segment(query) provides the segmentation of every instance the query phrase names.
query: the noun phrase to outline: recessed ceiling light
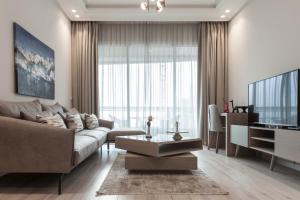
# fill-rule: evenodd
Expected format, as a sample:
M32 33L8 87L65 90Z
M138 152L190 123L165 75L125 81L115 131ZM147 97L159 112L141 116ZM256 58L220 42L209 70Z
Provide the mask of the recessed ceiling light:
M78 11L74 9L70 10L73 12L71 13L76 13Z
M76 16L75 14L75 18L79 18L81 17L77 14Z
M225 15L221 15L221 18L225 18L227 16Z
M232 11L228 9L224 12L226 13L230 13Z

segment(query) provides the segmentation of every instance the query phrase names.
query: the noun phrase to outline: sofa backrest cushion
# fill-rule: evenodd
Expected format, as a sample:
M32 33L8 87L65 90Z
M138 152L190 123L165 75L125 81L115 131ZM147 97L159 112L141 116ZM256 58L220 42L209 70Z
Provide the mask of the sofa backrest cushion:
M57 114L58 113L64 113L63 108L59 103L57 103L53 105L48 105L42 104L42 110L45 111L51 111L53 115Z
M52 112L48 111L38 112L40 113L35 113L34 115L25 113L21 111L20 113L21 119L28 121L37 122L42 122L38 120L37 121L37 116L46 117L48 117L53 116Z
M36 113L42 112L42 107L40 102L38 101L40 100L35 100L31 102L19 102L1 101L0 99L0 114L1 116L17 118L21 118L20 116L20 112L23 112L30 115L34 115Z

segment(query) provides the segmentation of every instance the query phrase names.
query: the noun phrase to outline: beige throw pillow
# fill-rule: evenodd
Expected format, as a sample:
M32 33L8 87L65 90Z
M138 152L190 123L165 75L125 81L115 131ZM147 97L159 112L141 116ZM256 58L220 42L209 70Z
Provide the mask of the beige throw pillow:
M94 129L100 126L99 125L99 124L97 116L94 114L88 115L90 114L85 114L85 121L87 129Z
M67 114L66 119L66 123L69 129L74 129L76 133L77 132L78 132L84 129L84 128L81 118L80 114Z
M41 123L45 123L51 126L58 127L58 128L62 128L66 129L67 128L63 120L59 114L56 114L56 115L45 117L38 115L36 116L37 120L43 122Z

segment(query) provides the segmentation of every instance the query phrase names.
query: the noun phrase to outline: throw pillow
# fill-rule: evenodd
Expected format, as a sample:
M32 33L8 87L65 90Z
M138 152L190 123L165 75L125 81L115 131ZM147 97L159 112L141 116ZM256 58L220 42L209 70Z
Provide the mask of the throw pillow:
M87 129L94 129L100 126L99 125L99 124L97 116L94 114L88 115L90 114L85 114L85 121Z
M69 129L74 129L76 133L77 132L78 132L84 129L83 122L82 124L81 116L78 114L67 114L66 119L66 123Z
M67 109L63 107L63 112L59 111L58 114L62 117L66 124L67 113L68 114L74 114L72 115L77 114L79 114L78 110L75 108Z
M63 120L59 114L56 114L56 115L45 117L38 115L37 115L36 119L43 123L45 123L51 126L58 127L58 128L62 128L66 129L67 128Z

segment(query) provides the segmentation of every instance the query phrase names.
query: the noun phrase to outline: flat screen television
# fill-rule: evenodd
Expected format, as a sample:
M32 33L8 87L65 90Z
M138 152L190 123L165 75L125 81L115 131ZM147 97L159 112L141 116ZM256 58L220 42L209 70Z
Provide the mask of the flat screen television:
M286 127L300 127L299 116L299 98L299 74L300 70L298 69L269 78L252 83L248 85L248 104L254 106L254 113L258 113L258 124L283 126Z

